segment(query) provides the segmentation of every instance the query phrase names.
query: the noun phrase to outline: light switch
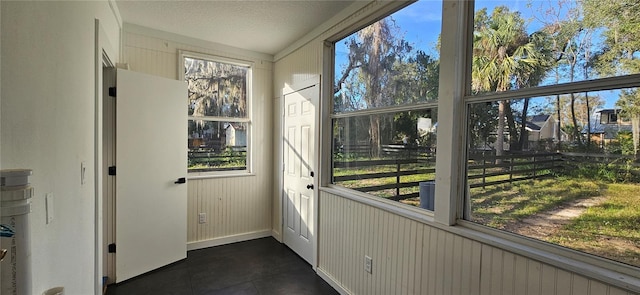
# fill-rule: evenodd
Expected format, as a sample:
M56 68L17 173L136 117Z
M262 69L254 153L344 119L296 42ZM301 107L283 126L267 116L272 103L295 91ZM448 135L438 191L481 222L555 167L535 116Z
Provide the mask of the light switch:
M53 221L53 216L54 216L53 212L54 208L53 203L54 196L53 198L53 193L47 193L45 196L46 217L46 223L49 224Z
M83 162L81 162L81 166L80 170L81 174L81 185L84 185L86 180L85 176L86 172L86 164L83 160Z

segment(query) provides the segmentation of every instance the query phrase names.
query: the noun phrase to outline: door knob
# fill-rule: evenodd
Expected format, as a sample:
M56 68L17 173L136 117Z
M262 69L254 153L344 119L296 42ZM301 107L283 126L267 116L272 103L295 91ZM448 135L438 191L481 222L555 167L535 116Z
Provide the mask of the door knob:
M177 181L173 182L176 184L182 184L186 183L186 178L182 177L183 178L178 178Z
M308 189L313 189L314 187L314 185L313 184L309 184L305 187Z

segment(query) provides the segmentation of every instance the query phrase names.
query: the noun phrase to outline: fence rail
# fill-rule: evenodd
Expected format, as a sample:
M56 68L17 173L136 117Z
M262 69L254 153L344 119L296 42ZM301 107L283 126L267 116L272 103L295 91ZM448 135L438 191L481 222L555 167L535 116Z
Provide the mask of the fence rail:
M189 171L192 172L218 171L233 170L241 170L246 168L246 159L247 155L246 146L233 146L222 152L211 149L194 149L188 151ZM199 165L206 167L194 168Z
M333 176L333 182L338 183L348 181L361 181L374 179L395 178L395 182L386 184L353 187L353 189L364 192L375 192L393 189L396 195L386 197L389 199L398 201L411 198L418 197L418 192L414 192L401 194L401 188L418 187L420 182L427 181L433 181L433 178L416 181L403 181L402 177L417 175L427 175L435 173L435 158L431 157L421 157L410 159L395 159L375 160L353 161L334 162L334 169L343 169L356 170L347 175L337 176ZM376 167L393 171L375 172L355 173L358 169ZM423 167L415 167L417 165Z
M562 154L556 153L512 153L500 156L483 154L470 155L467 168L467 176L470 188L479 187L483 187L512 182L548 177L552 175L553 172L564 168L564 160ZM509 178L500 179L501 175Z
M497 156L490 152L476 152L469 155L467 165L467 179L470 188L483 187L549 177L564 169L574 169L580 165L607 164L613 169L623 170L628 164L635 168L632 173L640 174L640 163L619 160L634 160L633 156L577 153L517 153L513 152L505 155ZM379 192L393 189L395 194L384 196L388 199L395 200L403 200L419 196L418 192L413 192L401 194L401 189L419 186L420 182L433 180L435 172L435 158L426 153L420 154L411 158L401 158L405 155L399 152L394 155L400 159L367 160L355 161L334 161L334 172L349 171L345 175L333 176L333 183L343 183L349 181L370 181L369 185L345 184L353 189L364 192ZM416 175L424 175L424 179L406 179ZM370 167L378 167L381 172L371 171ZM395 178L395 182L389 183L389 178ZM369 180L381 179L377 183Z
M433 181L435 172L435 157L420 157L413 158L353 161L334 161L334 171L349 170L348 174L333 177L333 183L339 183L349 181L362 181L380 179L380 184L356 186L350 185L353 189L364 192L377 192L394 189L395 195L385 197L392 200L403 200L420 196L418 192L413 192L401 194L401 188L419 187L420 182ZM468 170L469 187L483 187L506 183L546 177L550 176L553 170L563 169L563 158L561 154L555 153L542 153L514 154L496 156L488 153L469 156ZM407 180L404 176L424 175L424 179L414 180ZM385 171L377 172L371 172L364 168L377 167ZM394 183L384 183L384 178L396 178Z

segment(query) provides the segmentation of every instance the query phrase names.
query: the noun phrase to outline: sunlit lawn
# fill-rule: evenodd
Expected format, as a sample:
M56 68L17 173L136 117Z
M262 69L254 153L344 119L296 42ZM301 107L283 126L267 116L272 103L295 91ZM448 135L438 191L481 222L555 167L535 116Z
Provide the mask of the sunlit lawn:
M476 222L498 228L502 228L509 222L522 219L538 213L550 210L564 203L582 198L600 196L602 185L590 180L582 180L566 178L555 178L532 181L525 181L488 187L484 189L478 188L471 189L472 209L472 219Z
M589 208L581 215L564 228L553 237L549 241L565 246L606 257L633 265L640 266L640 202L639 185L627 184L608 184L605 192L606 200L599 204Z
M471 190L472 202L472 220L478 223L501 229L515 229L526 224L521 223L524 219L548 212L576 200L596 198L604 200L598 204L588 208L577 217L568 221L568 224L560 226L557 231L545 233L538 238L570 248L605 257L640 267L640 193L640 184L614 184L579 178L559 177L552 179L520 182L512 185L508 184L490 187L485 190L478 188Z

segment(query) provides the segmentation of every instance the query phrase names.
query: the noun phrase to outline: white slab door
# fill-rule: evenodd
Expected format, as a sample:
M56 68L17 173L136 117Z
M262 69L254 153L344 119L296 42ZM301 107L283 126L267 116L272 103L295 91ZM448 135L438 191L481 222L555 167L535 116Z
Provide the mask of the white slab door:
M116 128L116 282L120 282L182 259L186 258L187 216L187 186L183 183L187 173L187 88L184 82L119 69L117 73Z
M315 167L315 107L313 103L319 95L319 86L317 84L284 94L284 126L283 135L284 139L283 148L284 153L283 190L283 214L284 224L283 233L284 243L309 263L313 265L313 244L315 239L314 226L314 211L315 189L314 185Z

